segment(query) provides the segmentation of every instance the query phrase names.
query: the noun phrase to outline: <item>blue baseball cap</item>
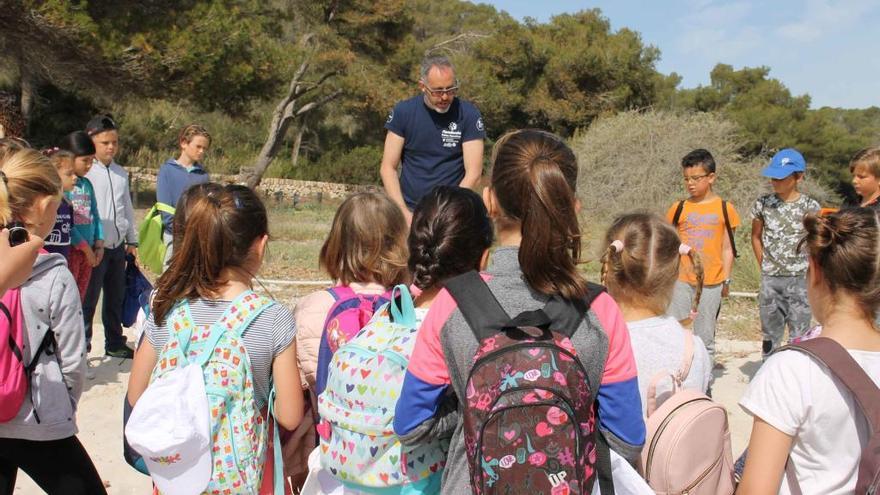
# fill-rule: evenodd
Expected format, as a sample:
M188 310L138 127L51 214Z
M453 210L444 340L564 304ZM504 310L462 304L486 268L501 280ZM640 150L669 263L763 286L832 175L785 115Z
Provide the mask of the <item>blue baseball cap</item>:
M783 179L796 172L805 172L806 168L806 164L802 155L796 150L792 148L786 148L778 152L773 156L769 165L762 171L762 175L774 179Z

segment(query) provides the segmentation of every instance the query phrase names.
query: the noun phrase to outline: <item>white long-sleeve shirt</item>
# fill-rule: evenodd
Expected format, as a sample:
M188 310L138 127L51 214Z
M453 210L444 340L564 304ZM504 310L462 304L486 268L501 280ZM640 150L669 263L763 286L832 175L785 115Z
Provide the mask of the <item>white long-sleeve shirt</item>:
M125 243L137 245L138 240L134 220L134 216L129 187L128 172L121 166L114 161L108 166L94 158L91 168L86 176L92 183L97 201L98 209L104 232L104 243L107 248L115 248Z

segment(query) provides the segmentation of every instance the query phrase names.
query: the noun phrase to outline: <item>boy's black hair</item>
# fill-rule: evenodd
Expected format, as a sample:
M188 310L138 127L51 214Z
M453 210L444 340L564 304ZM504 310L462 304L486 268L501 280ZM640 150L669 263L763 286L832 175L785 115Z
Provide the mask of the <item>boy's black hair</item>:
M708 150L702 149L695 149L683 157L681 162L682 168L689 168L700 165L706 173L716 173L716 164L713 156Z
M68 151L72 153L77 157L82 156L94 155L96 151L94 144L90 136L85 131L74 131L66 136L60 141L58 146L60 149Z

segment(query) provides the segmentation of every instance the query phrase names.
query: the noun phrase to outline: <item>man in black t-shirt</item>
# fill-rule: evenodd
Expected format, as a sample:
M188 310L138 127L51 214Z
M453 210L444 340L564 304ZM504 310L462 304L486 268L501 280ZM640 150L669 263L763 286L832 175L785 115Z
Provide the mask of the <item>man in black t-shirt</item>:
M472 188L479 182L482 171L484 128L480 113L473 104L457 98L458 84L452 64L445 56L430 56L421 63L419 87L422 94L397 103L387 118L385 126L387 132L380 172L386 193L402 210L408 222L411 221L411 212L421 197L439 185L455 185ZM402 162L403 168L398 177L398 168Z

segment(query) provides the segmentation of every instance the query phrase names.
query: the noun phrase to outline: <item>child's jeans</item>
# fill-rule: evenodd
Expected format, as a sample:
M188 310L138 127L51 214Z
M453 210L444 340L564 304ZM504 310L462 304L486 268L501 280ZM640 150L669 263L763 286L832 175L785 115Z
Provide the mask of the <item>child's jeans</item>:
M789 330L789 342L809 331L812 316L807 297L805 274L794 276L777 276L763 275L759 297L761 323L763 336L762 353L764 357L781 345L786 325Z
M86 291L88 287L93 268L82 251L77 248L71 249L68 261L69 269L75 279L79 292L81 302L84 302Z

